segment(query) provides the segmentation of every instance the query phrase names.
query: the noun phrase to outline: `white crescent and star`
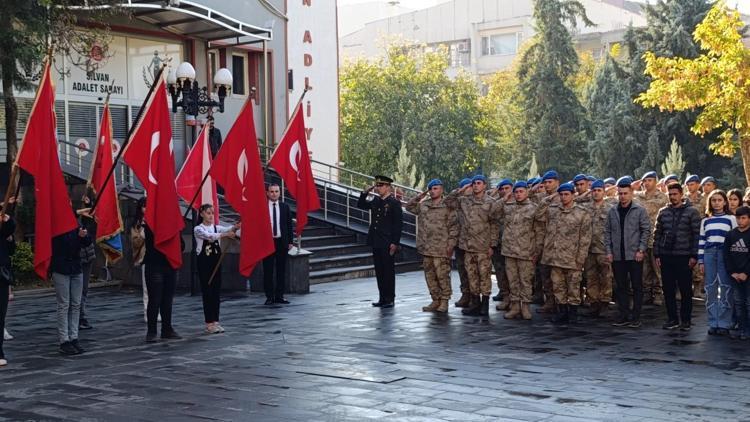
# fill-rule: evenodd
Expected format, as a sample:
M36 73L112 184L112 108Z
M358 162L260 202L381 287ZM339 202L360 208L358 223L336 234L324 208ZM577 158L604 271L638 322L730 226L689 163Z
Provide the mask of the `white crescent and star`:
M154 176L152 170L152 165L155 161L153 158L154 152L158 149L160 142L160 131L157 131L152 134L150 146L149 161L149 166L148 174L149 182L154 185L158 185L158 182ZM170 139L169 148L171 157L173 155L174 147L173 139Z
M247 203L247 199L244 194L245 192L244 182L246 173L247 173L248 163L247 157L245 151L243 150L239 157L237 164L237 175L240 183L243 187L241 195L241 199Z
M297 174L297 181L300 181L299 170L299 163L301 156L301 151L299 141L295 141L290 149L289 154L289 161L291 166Z

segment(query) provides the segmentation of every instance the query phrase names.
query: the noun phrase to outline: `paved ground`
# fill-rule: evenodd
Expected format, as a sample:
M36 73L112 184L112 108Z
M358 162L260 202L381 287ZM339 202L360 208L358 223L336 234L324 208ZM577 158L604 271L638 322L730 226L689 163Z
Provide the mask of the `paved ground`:
M662 311L647 310L647 322L641 330L610 327L606 320L589 321L574 327L555 327L536 315L533 322L505 321L493 310L488 321L462 317L454 307L447 316L422 313L426 290L421 273L399 275L397 308L379 311L368 304L375 290L372 278L313 286L311 295L290 297L291 306L265 308L259 295L226 298L221 311L227 334L210 336L202 334L200 297L179 296L176 300L176 327L186 340L146 346L139 293L96 290L89 301L94 330L82 332L82 343L90 352L76 357L62 357L56 351L53 296L19 298L10 307L9 326L16 339L5 344L10 366L0 370L0 420L185 421L189 420L286 421L357 421L372 418L399 421L542 420L546 421L623 420L645 421L750 420L749 343L707 336L701 306L690 333L661 331Z

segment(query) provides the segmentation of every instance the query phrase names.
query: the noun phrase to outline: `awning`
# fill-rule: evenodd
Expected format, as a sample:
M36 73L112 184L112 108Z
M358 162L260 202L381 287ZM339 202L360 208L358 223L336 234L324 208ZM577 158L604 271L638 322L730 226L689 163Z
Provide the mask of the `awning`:
M135 18L156 26L166 31L182 36L204 40L209 43L214 42L223 46L234 46L272 40L272 30L242 22L218 12L208 7L186 0L145 0L137 1L129 0L116 6L131 10ZM75 6L71 8L82 10L91 10L97 8L106 8L111 6Z

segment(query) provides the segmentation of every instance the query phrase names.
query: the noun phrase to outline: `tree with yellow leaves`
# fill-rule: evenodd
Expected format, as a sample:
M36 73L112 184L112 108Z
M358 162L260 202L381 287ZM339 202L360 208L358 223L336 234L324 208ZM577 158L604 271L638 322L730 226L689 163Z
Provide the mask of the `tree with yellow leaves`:
M724 0L720 0L712 8L701 23L697 26L693 36L704 52L695 59L656 57L651 51L644 54L646 65L645 73L653 78L647 91L638 96L636 101L648 107L657 107L663 111L679 111L699 109L700 113L691 131L701 136L717 130L721 131L717 142L711 145L711 151L731 158L739 148L742 157L746 181L750 186L750 52L742 42L743 23L738 12L728 8Z

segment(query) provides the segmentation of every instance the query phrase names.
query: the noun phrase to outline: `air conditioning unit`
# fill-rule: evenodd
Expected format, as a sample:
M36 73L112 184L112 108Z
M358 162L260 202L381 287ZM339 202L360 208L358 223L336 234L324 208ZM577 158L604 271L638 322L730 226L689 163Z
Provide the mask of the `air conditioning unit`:
M458 46L457 48L458 52L465 53L470 51L470 46L469 41L462 41L457 44Z

